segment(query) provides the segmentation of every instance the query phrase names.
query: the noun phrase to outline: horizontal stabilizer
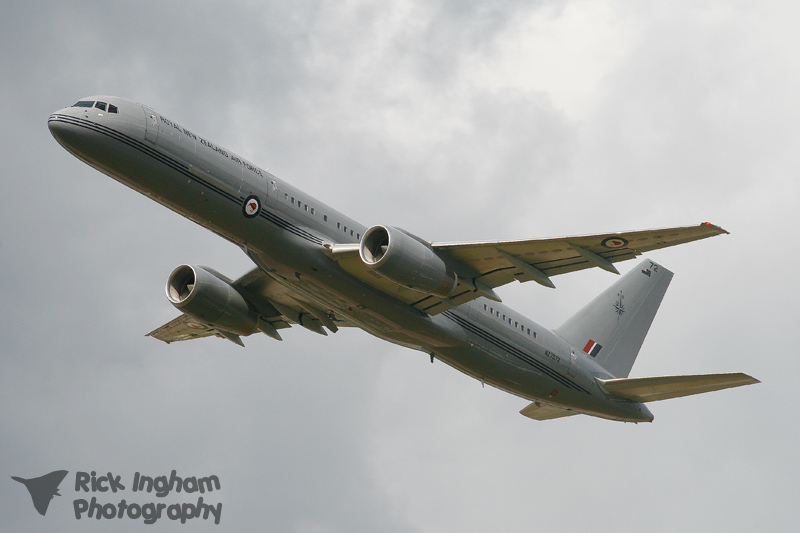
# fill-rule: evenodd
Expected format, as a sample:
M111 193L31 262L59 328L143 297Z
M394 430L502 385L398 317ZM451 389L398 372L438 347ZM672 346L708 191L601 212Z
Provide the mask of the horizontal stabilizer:
M639 402L649 402L697 394L757 383L761 381L743 373L729 373L721 374L647 377L641 378L595 379L601 387L607 394Z
M520 411L520 414L535 420L546 420L576 415L580 413L540 403L535 401Z

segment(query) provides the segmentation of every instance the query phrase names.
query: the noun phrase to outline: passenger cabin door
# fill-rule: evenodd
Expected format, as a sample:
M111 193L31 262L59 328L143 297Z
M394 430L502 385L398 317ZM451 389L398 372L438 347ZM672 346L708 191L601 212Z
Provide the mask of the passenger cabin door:
M155 111L142 105L145 117L145 139L153 144L157 143L159 132L159 120Z
M574 378L576 376L578 367L577 358L575 350L571 348L570 351L570 360L568 364L568 368L567 372L569 376Z
M279 186L276 179L271 175L267 173L267 205L274 209L276 207L279 193Z

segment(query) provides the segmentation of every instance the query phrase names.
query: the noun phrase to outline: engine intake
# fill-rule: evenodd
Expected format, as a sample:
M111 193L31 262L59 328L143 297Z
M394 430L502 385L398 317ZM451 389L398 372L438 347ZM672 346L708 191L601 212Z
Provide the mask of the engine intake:
M166 294L170 302L179 310L222 330L244 336L250 335L256 330L258 315L239 292L219 273L206 267L182 265L173 270L166 283Z
M454 271L433 251L429 244L399 228L378 225L372 227L365 232L359 247L359 255L364 263L380 275L399 285L421 292L443 298L448 297L456 287L458 278Z

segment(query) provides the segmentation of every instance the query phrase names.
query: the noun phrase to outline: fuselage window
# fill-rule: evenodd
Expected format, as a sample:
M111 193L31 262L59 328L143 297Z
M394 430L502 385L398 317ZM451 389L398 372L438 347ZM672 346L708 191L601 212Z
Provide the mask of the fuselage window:
M313 208L311 208L311 214L314 215L315 215L315 209Z
M287 201L289 200L289 196L288 193L285 193L285 200Z
M308 212L309 210L308 204L307 203L304 207L305 211Z
M89 108L93 107L94 103L93 101L79 101L72 106L74 107L78 107Z
M337 222L337 229L341 229L341 223Z
M328 221L328 217L327 215L323 215L324 222L327 222Z
M359 240L360 240L360 233L357 233L356 235L356 239Z
M345 226L343 226L343 229L344 233L347 233L347 227Z
M97 101L95 105L96 108L102 110L102 111L106 111L107 104L104 102Z
M354 236L354 230L351 229L350 232L350 236Z
M295 198L293 197L291 197L291 202L294 206L295 202Z

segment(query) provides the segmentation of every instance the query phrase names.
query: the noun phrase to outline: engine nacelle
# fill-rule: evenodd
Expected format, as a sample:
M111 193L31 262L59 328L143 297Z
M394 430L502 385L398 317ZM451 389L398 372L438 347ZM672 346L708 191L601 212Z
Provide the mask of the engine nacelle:
M435 253L429 245L398 228L380 225L369 228L363 236L359 248L360 257L366 265L382 276L399 285L428 294L444 298L450 295L458 283L458 278L454 271Z
M166 293L170 302L181 311L225 331L245 336L255 332L258 321L258 315L236 289L218 273L208 268L189 265L182 265L173 270L166 283Z

